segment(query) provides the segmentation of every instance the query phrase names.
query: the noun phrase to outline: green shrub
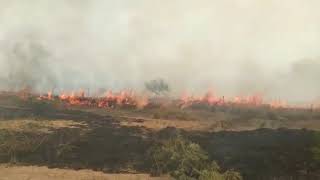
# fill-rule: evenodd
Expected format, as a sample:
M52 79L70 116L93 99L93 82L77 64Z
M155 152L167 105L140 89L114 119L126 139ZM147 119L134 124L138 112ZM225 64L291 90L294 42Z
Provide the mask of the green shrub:
M199 180L224 180L223 174L220 173L220 168L216 162L214 160L212 163L208 165L205 169L201 170L200 173Z
M224 173L221 173L220 168L215 161L211 162L206 152L197 144L186 140L178 135L177 137L168 140L152 148L150 152L152 158L153 164L153 170L158 174L170 174L174 178L180 180L194 180L198 179L203 180L240 180L242 179L240 174L236 172L232 171L228 171Z
M205 164L208 160L208 156L201 148L198 144L192 143L185 140L179 136L177 138L171 139L154 148L152 151L152 157L154 162L155 168L157 173L169 173L174 177L180 179L186 179L186 177L195 178L199 176L200 169L203 169Z
M224 180L224 176L220 173L216 171L211 171L206 169L202 171L201 172L199 179L200 180Z
M214 162L213 163L212 163L205 169L200 172L199 180L242 180L242 177L240 173L232 170L229 170L223 173L221 173L221 171L218 165Z
M240 173L236 171L230 170L226 171L223 175L223 179L226 180L242 180L242 177Z

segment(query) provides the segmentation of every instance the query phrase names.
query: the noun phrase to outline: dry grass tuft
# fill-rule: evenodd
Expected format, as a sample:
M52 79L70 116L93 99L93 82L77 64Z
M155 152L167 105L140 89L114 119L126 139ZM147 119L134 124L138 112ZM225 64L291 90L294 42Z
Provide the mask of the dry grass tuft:
M63 128L71 128L86 127L86 124L78 122L76 122L72 120L40 120L42 121L27 119L21 119L19 120L4 120L0 121L0 130L4 130L16 132L36 132L49 133L53 132L50 130L53 130Z

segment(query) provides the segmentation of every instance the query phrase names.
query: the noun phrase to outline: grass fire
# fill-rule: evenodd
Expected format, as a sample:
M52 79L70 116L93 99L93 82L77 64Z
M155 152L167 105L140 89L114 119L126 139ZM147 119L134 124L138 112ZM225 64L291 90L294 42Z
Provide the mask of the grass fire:
M260 95L227 97L223 96L215 96L211 90L206 93L202 96L189 95L185 93L179 97L174 98L165 98L165 103L163 96L161 100L156 98L148 93L143 94L141 93L139 94L131 90L123 90L118 92L114 92L111 90L106 91L102 96L96 97L88 97L82 89L77 92L72 91L71 93L62 92L61 94L55 95L50 90L48 93L40 95L37 99L41 101L52 101L57 100L72 105L90 106L92 107L107 108L124 107L143 108L148 106L157 105L161 106L168 104L174 104L178 107L183 108L200 105L215 106L232 106L255 107L262 107L276 109L303 109L318 110L319 106L315 101L312 103L305 103L301 105L289 105L286 101L282 100L273 100L267 101Z
M320 34L319 11L320 1L278 0L232 0L228 1L208 0L193 1L167 0L158 1L146 0L135 1L129 0L116 1L82 0L36 0L30 1L0 0L0 180L206 180L320 180L320 85L317 79L320 75Z

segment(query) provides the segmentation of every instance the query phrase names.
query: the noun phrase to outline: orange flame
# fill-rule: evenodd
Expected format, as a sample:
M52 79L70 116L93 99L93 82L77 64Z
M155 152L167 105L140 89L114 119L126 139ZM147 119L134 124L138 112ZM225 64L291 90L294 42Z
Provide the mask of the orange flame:
M139 108L143 108L147 106L152 102L148 96L135 93L131 90L123 90L118 92L114 92L110 90L106 91L102 97L86 97L85 91L81 90L80 91L68 93L69 92L63 92L56 96L50 91L46 94L38 97L39 100L54 100L56 99L71 105L91 106L95 107L104 108L126 107ZM319 104L313 102L312 105L294 106L290 106L286 101L280 100L275 100L267 101L259 94L248 96L239 96L231 97L227 98L223 96L221 97L217 96L212 90L208 90L203 96L190 95L186 93L183 93L179 100L177 105L182 108L190 107L197 104L202 104L210 106L219 106L232 105L249 107L253 107L264 106L276 109L283 108L292 108L296 109L298 108L313 109L320 108Z
M105 97L98 98L94 98L86 97L84 92L85 91L81 90L78 92L73 92L69 93L63 92L58 96L57 95L58 100L62 101L71 105L95 106L97 107L104 108L113 108L117 106L122 107L126 106L127 107L131 107L142 108L148 105L148 97L144 96L138 96L133 93L133 91L121 91L117 93L113 93L112 91L107 91L104 96ZM42 95L37 98L40 100L53 100L54 98L53 93L49 91L47 95Z

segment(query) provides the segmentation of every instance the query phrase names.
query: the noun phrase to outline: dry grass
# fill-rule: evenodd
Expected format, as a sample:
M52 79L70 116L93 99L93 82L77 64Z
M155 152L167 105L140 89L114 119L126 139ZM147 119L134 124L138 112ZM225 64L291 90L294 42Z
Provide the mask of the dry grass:
M320 130L320 120L316 119L304 120L273 120L254 118L255 119L237 120L219 120L214 119L210 120L195 120L191 121L187 120L163 119L156 119L145 117L114 116L120 120L120 125L128 127L142 127L157 131L170 127L173 127L179 129L183 129L187 131L204 131L208 132L229 131L241 131L256 130L261 128L276 129L280 128L297 129L301 129Z
M151 180L170 179L167 177L161 177L155 178L150 176L146 174L105 174L101 172L97 172L90 170L83 170L75 171L77 170L57 169L50 169L46 167L30 166L12 166L0 165L0 180L58 180L56 179L63 180Z
M289 175L304 171L306 162L312 164L311 156L306 150L312 143L313 132L308 130L296 130L301 128L320 130L320 111L282 110L276 110L264 108L212 107L179 109L170 106L141 109L100 109L92 107L64 107L56 105L42 107L42 103L24 103L18 104L14 101L2 101L0 96L0 135L2 136L0 158L2 163L15 163L35 165L47 165L61 168L88 169L96 169L116 173L148 172L150 166L147 162L146 152L152 144L167 138L177 132L181 132L192 140L200 144L213 157L223 164L224 168L237 168L248 176L253 177L257 175L276 175L280 174ZM88 179L155 179L143 174L136 175L130 174L105 174L88 170L79 171L31 166L27 167L5 167L0 165L0 180L5 179ZM184 129L184 131L177 131L173 128Z
M121 120L120 123L122 126L133 127L144 127L149 129L156 130L156 131L164 129L168 127L174 127L179 129L192 130L209 130L208 127L207 123L199 121L191 121L177 120L157 119L134 118L131 117L126 117Z
M38 121L40 120L24 119L17 119L15 120L4 120L0 121L0 130L6 130L16 132L36 132L49 133L56 129L63 128L79 128L77 127L85 128L86 124L78 122L76 122L72 120L44 120Z

